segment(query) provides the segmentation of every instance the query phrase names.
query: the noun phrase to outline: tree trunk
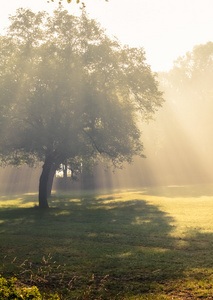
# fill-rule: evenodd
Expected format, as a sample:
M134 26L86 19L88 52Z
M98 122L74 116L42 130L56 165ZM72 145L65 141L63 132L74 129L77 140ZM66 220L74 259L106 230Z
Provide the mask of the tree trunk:
M39 186L39 208L49 208L47 198L47 191L48 181L50 173L52 166L52 160L50 157L46 157L43 167L43 169L40 177Z
M50 171L49 176L47 187L47 197L48 199L51 195L51 194L53 183L54 178L56 170L55 171L55 167L52 167Z
M66 162L63 166L63 177L66 178L67 178L67 164Z

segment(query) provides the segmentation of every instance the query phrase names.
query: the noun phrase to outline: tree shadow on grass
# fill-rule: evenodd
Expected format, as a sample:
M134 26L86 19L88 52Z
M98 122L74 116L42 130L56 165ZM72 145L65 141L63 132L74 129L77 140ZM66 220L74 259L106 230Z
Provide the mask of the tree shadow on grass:
M76 194L75 197L63 196L54 196L51 200L52 209L46 211L33 208L0 208L0 255L3 262L0 273L7 274L15 273L18 277L23 276L29 276L37 272L39 267L42 263L42 257L49 257L50 252L52 260L48 262L51 266L52 279L57 277L57 265L64 265L64 281L67 285L71 278L77 278L70 291L83 290L91 285L91 278L94 285L94 278L107 278L104 286L111 296L128 294L135 295L146 292L151 289L151 284L154 282L159 284L166 281L171 281L183 277L186 270L194 268L212 268L213 240L213 233L204 234L198 231L188 232L184 239L172 235L174 228L174 218L154 205L149 204L144 200L139 199L135 196L128 200L129 195L119 194L96 196L80 196ZM31 263L31 272L23 273L26 266L22 262L27 260ZM97 288L99 280L94 289L98 293ZM27 197L23 197L23 201L27 201ZM51 274L48 281L52 281Z

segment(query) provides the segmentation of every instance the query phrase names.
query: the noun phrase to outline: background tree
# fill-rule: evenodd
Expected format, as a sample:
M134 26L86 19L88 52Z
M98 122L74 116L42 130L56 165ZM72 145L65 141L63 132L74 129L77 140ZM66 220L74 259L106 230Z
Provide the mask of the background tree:
M165 87L173 98L173 102L179 114L181 114L183 121L187 123L190 128L192 135L194 130L194 134L198 136L200 140L209 138L207 132L211 133L212 127L212 117L213 107L212 103L213 97L213 88L212 84L213 76L213 42L209 42L203 45L198 45L194 47L193 51L186 53L186 55L177 59L172 70L168 74L164 74L164 79L166 79L167 83L165 81ZM204 141L200 144L207 144Z
M145 119L149 119L162 102L162 94L158 90L156 80L145 60L145 55L143 49L131 49L127 47L122 47L117 40L111 40L94 20L90 20L84 11L80 18L69 15L67 11L59 9L51 16L40 12L36 14L29 10L19 9L14 17L11 17L11 24L8 30L7 37L2 37L0 53L1 90L0 103L5 104L5 125L1 129L2 138L1 143L2 157L7 163L20 164L25 162L29 164L36 160L44 162L39 185L39 207L43 208L48 207L47 196L47 188L50 176L60 165L73 160L94 160L101 156L110 161L116 166L121 166L124 161L131 162L133 155L142 155L142 146L140 138L140 131L137 124L139 114Z
M209 42L203 45L196 45L192 51L177 59L173 67L169 72L159 74L160 87L164 92L164 97L166 101L162 109L158 112L156 121L143 130L143 140L146 147L149 168L157 178L153 184L159 183L163 185L168 184L191 184L212 182L212 174L210 166L213 164L213 158L212 154L213 148L213 143L211 137L213 129L212 117L213 113L213 88L212 84L213 78L213 43ZM148 138L152 135L152 139Z

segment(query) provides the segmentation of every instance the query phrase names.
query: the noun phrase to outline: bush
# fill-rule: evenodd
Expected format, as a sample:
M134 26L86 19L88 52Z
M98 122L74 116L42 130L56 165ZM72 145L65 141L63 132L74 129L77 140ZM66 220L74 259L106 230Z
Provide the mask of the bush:
M30 287L20 286L14 285L17 280L16 278L6 279L0 275L0 299L5 300L13 300L11 299L20 300L40 300L45 299L41 294L36 286ZM50 297L46 298L45 296L45 298L50 300L59 300L59 297L56 295L50 295Z

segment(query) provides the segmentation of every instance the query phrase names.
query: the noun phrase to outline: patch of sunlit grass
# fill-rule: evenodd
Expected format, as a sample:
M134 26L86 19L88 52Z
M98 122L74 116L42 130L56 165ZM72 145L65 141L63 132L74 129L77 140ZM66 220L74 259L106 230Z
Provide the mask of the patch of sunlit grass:
M123 258L132 256L132 253L130 252L124 252L126 253L118 254L117 257L119 258Z
M33 193L27 192L29 193L24 193L24 195L32 196L36 196L37 194L38 193Z
M193 231L198 231L201 233L209 233L213 232L212 220L213 204L213 196L201 196L196 194L192 197L184 196L181 197L175 194L175 192L167 196L157 195L154 196L150 195L144 195L143 199L152 205L155 205L161 210L172 216L174 220L170 224L174 226L173 230L171 232L171 236L179 236L183 237L189 235L193 235Z
M5 200L2 204L1 202L0 208L9 207L7 208L16 207L25 208L29 207L27 208L34 206L36 202L34 201L25 203L22 198L15 198L17 199Z
M18 195L2 196L0 196L0 208L4 208L8 207L9 208L16 207L23 208L27 208L35 206L37 203L37 194L31 193L33 194L23 194L22 196Z
M68 215L71 213L69 211L63 210L64 211L60 211L56 213L55 214L56 218L58 216L64 215Z

